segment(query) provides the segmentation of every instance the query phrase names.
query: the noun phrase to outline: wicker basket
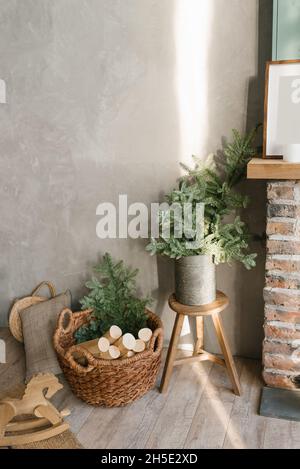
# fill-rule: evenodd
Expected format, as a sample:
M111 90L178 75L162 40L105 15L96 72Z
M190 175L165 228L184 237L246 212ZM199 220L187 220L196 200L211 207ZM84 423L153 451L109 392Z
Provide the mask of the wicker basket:
M125 405L139 398L149 391L155 384L161 361L161 355L163 344L163 329L161 320L153 313L147 310L148 320L148 327L154 331L148 349L130 358L118 359L113 361L96 358L89 352L79 345L75 345L74 334L77 329L90 321L91 310L75 313L66 308L59 316L57 329L54 336L54 346L62 369L74 393L81 399L90 405L97 406L116 407ZM74 360L74 354L84 356L86 360L86 367Z

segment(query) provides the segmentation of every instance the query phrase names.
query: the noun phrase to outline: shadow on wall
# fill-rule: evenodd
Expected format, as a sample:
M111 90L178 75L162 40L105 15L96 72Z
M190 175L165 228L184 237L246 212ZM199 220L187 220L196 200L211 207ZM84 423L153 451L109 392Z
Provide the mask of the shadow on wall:
M239 342L239 348L243 356L255 356L260 358L262 351L264 311L263 289L265 285L265 264L266 250L265 241L267 200L266 195L266 181L247 181L243 184L243 192L249 196L251 201L249 208L245 214L245 220L249 225L251 233L258 235L263 239L252 242L251 249L258 254L257 261L257 267L248 273L240 267L237 276L236 288L240 293L240 305L242 317L240 328L235 337ZM257 76L250 79L249 86L247 118L247 131L264 121L265 70L266 62L272 58L272 30L273 0L259 0L258 56L257 69ZM261 127L256 144L261 149L263 136Z
M257 1L249 0L213 0L209 2L204 1L192 3L178 2L177 17L175 24L175 32L177 60L177 85L178 113L181 137L181 160L189 163L191 153L204 158L209 154L218 150L223 140L230 138L232 128L244 131L255 126L262 120L264 91L264 61L270 58L272 31L272 0ZM259 357L261 353L261 343L263 335L263 307L264 267L265 251L263 243L257 241L250 247L258 253L257 268L249 273L240 265L217 267L218 287L227 293L231 301L231 306L224 315L225 325L234 353L248 357ZM261 235L265 230L265 183L244 182L240 189L251 196L252 205L244 216L249 223L251 231ZM206 329L206 347L214 352L219 350L212 329L208 323ZM190 343L191 335L182 338L182 343L186 344ZM198 32L193 32L194 22Z
M221 31L224 24L228 24L227 39L214 35L211 45L211 53L210 70L219 70L222 83L219 88L223 91L221 96L216 88L209 87L209 100L212 104L209 108L209 121L211 125L215 123L219 134L228 137L232 128L248 131L263 121L264 85L264 76L265 62L271 58L272 46L272 0L261 0L257 2L247 0L243 2L231 2L236 12L235 16L224 6L222 17L215 18L214 31ZM217 269L218 287L226 292L230 298L232 304L224 314L224 323L234 351L243 357L259 358L261 354L263 335L263 292L265 277L265 241L253 241L251 245L251 250L258 253L257 267L249 272L241 265L227 266L221 266ZM249 195L251 202L247 211L242 214L243 218L249 225L251 233L259 235L263 237L265 232L266 191L265 182L245 181L239 188L243 193ZM209 348L215 351L218 347L209 328L208 332L209 342ZM224 106L223 122L217 115L222 111ZM258 32L255 27L255 18L258 13ZM262 135L259 135L257 145L262 145ZM225 50L229 45L229 41L232 49L229 53ZM214 81L215 77L211 76L210 83ZM224 44L223 56L221 43ZM212 128L211 135L217 130ZM239 18L236 23L233 18Z

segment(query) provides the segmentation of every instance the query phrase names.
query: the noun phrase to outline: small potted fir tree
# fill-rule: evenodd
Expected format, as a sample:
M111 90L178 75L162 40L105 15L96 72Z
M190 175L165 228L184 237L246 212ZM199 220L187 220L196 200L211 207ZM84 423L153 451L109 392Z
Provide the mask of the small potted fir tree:
M204 164L195 158L195 166L192 170L186 166L182 165L187 174L179 180L179 187L166 196L169 208L159 211L159 238L152 238L147 250L153 255L160 254L175 259L175 291L176 299L183 304L190 305L199 305L208 304L216 299L215 265L223 263L241 262L248 269L254 268L256 255L249 253L249 236L246 224L242 221L236 212L247 207L249 199L234 190L235 186L244 178L247 164L254 154L252 143L256 132L255 130L248 135L242 137L237 130L233 130L233 142L227 145L224 151L224 158L217 165L214 158L210 156ZM181 230L179 217L185 212L187 205L190 209L189 224L200 224L197 215L199 207L203 209L202 234L199 242L199 232L196 227ZM185 217L182 223L186 223Z

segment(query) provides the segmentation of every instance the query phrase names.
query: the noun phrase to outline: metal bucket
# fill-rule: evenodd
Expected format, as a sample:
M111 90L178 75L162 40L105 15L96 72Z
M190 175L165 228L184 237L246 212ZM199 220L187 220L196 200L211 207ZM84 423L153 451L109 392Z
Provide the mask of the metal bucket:
M208 304L216 300L216 289L215 266L211 256L200 255L196 256L184 257L175 261L175 294L177 301L184 305L195 306Z

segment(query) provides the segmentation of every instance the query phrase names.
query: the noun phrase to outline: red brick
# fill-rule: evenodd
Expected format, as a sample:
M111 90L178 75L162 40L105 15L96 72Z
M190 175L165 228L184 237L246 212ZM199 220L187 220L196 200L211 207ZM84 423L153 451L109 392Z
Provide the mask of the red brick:
M270 200L279 200L277 199L293 200L294 198L294 183L290 183L289 185L271 184L272 183L268 184L268 192L267 192L269 201Z
M273 275L271 274L267 274L266 277L266 286L272 288L290 289L294 289L295 290L300 289L300 279L294 278L286 278L282 276Z
M296 224L293 220L293 222L278 221L272 221L270 218L267 223L267 227L266 231L268 236L275 235L279 234L283 236L292 236L296 234Z
M265 303L269 305L275 305L287 307L291 308L294 310L300 309L300 291L290 290L272 290L264 289L264 295Z
M276 308L266 308L265 311L265 317L267 321L276 321L285 322L293 324L300 324L300 311L293 312L291 311L286 311L276 310Z
M264 379L267 385L274 387L290 389L300 389L300 351L300 332L296 326L300 324L300 279L295 275L286 275L300 272L300 260L293 260L293 256L300 255L300 230L297 221L300 217L300 185L294 181L287 182L268 182L268 203L267 237L266 288L263 293L266 304L265 313L265 338L263 347ZM278 256L290 256L290 258L282 259L273 259Z
M295 383L294 381L294 377L290 375L285 375L274 372L264 371L263 374L263 378L266 384L267 385L271 387L281 388L286 389L299 389L300 386Z
M272 368L285 371L294 372L300 372L300 360L298 361L294 361L290 356L284 355L271 354L265 353L264 356L264 364L265 368L269 369Z
M268 254L287 255L299 255L300 253L300 242L296 241L286 241L270 240L270 238L267 242L267 252Z
M283 260L273 259L269 256L267 259L266 265L266 269L267 271L274 270L280 271L288 273L296 272L300 272L300 261L288 260Z
M270 218L282 217L289 218L297 218L300 214L300 206L296 205L282 204L272 204L272 203L268 205L267 212L267 217Z
M279 327L266 323L264 327L265 333L265 338L278 339L300 340L300 332L293 328L294 329Z
M291 344L287 343L277 342L273 340L269 340L265 339L263 345L263 354L269 353L278 354L288 355L292 355L297 349L292 346Z

